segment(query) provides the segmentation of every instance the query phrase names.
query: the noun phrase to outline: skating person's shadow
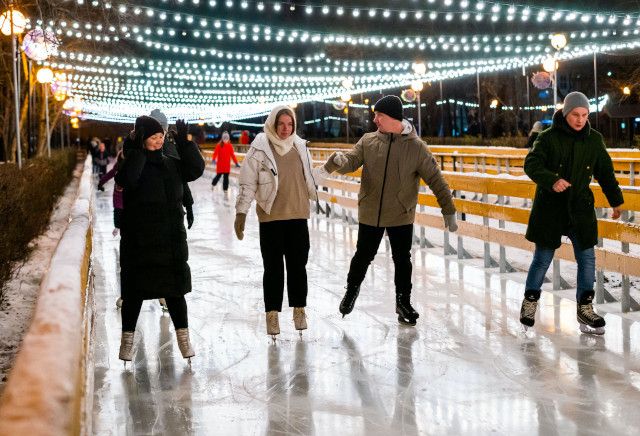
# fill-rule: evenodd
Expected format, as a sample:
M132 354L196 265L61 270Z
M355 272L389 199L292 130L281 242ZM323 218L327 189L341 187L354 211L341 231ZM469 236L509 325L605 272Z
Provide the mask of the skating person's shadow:
M270 345L268 353L267 384L267 400L268 417L266 435L299 434L309 435L314 433L313 426L313 417L309 397L309 367L306 359L307 345L304 341L298 341L296 345L293 366L290 374L286 374L281 367L280 354L280 347L276 345Z
M369 375L366 369L361 355L353 339L348 334L343 333L342 343L349 356L350 379L354 386L356 391L360 397L362 406L362 415L364 426L364 434L379 434L381 428L385 428L387 425L386 419L387 415L377 387L374 378Z
M419 337L419 333L413 328L410 329L400 328L396 337L397 347L397 375L396 398L392 425L392 429L402 429L402 435L415 435L419 434L416 422L415 393L413 379L413 372L414 368L413 363L412 348L413 344Z
M537 415L538 435L558 435L557 423L555 418L556 414L556 406L554 401L548 397L549 389L553 389L556 383L555 377L557 366L555 370L548 367L554 363L544 361L544 356L539 352L536 342L522 342L521 349L524 360L529 370L528 377L535 379L535 382L528 382L525 384L534 388L530 394L535 400Z
M144 345L144 338L139 330L135 332L139 339L134 345L135 351L133 360L127 364L130 369L122 372L121 377L127 405L129 410L128 414L118 414L118 416L126 416L127 418L125 434L146 434L150 432L148 426L153 424L157 413L155 404L148 399L153 395L146 353Z

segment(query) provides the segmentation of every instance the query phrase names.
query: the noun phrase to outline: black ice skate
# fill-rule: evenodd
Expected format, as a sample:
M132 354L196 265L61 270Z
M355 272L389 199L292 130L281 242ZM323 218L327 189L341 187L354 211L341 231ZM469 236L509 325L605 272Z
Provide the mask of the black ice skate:
M419 315L411 305L410 302L410 293L405 293L401 294L396 294L396 312L398 315L398 321L402 324L413 326L415 326L417 318L419 318Z
M340 304L339 309L340 313L344 316L352 312L353 308L354 308L355 302L359 294L360 286L354 286L346 285L346 292Z
M525 332L530 328L534 326L535 322L535 315L537 310L538 300L540 295L540 291L531 291L527 290L521 306L520 317L520 321L522 325Z
M594 312L592 302L593 296L593 292L592 292L580 300L577 305L577 320L580 325L580 331L583 333L601 335L605 333L605 328L606 323L604 319L596 313Z

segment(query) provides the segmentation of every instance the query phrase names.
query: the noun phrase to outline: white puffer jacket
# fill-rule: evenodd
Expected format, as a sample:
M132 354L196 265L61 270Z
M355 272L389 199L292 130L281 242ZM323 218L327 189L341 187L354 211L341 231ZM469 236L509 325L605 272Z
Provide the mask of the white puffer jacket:
M236 207L236 213L247 214L253 200L269 215L278 190L278 170L274 156L265 133L261 133L257 135L243 161L239 178L240 192L237 198ZM297 138L294 145L302 162L308 192L310 200L317 200L317 184L329 175L322 165L313 169L311 156L304 140Z

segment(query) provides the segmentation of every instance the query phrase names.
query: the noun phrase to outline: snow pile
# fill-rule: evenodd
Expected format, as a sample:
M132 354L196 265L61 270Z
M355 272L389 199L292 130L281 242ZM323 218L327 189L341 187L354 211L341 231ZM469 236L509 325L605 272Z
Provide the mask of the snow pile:
M29 330L25 336L0 402L1 435L33 434L44 435L69 434L76 424L75 419L80 402L78 397L83 391L83 381L81 377L81 360L83 333L83 264L86 269L87 244L89 240L92 213L91 204L92 187L91 178L91 165L85 160L85 169L80 182L79 193L69 217L69 224L53 255L48 271L40 287L37 304Z

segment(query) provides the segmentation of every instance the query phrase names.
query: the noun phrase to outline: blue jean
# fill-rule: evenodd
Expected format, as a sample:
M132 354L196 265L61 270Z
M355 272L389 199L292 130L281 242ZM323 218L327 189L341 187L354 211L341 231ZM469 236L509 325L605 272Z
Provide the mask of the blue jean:
M577 284L576 301L581 301L590 294L593 295L593 286L595 279L595 252L593 247L583 250L580 249L579 245L574 232L570 230L568 236L572 243L575 257L578 266L577 277ZM536 244L533 259L528 272L525 288L525 293L537 300L539 297L544 278L554 256L555 250L543 247Z

